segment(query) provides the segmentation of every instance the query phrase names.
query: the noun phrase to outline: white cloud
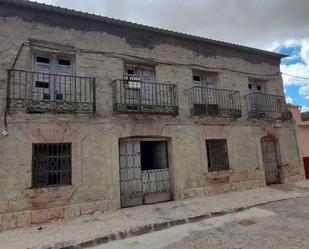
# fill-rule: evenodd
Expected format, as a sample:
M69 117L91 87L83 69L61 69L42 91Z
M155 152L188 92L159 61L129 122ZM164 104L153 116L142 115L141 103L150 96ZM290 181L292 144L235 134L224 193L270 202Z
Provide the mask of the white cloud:
M293 101L292 97L288 96L286 96L286 102L291 104Z
M36 2L48 4L55 5L56 3L56 1L52 0L35 0Z
M294 60L299 59L299 55L290 55L290 56L283 59L286 61L290 61Z
M309 62L309 41L307 40L305 40L302 42L301 55L303 59L308 66Z
M303 39L303 40L296 42L298 41L293 41L293 43L289 46L300 46L301 50L299 54L293 56L300 57L302 61L293 64L287 65L281 65L281 69L282 73L285 73L282 75L284 84L286 86L294 85L299 87L299 94L306 99L309 99L309 41L308 39ZM285 75L286 74L297 76L298 77L293 77L286 75ZM300 77L308 78L308 79L298 78Z
M309 107L307 106L302 106L301 112L305 112L309 111Z
M286 74L292 75L300 77L307 77L309 78L308 64L298 63L293 64L288 65L282 64L281 67L281 71ZM309 80L305 80L300 78L288 76L283 74L282 77L283 77L284 83L286 86L289 85L301 85L306 84L307 81L309 84Z

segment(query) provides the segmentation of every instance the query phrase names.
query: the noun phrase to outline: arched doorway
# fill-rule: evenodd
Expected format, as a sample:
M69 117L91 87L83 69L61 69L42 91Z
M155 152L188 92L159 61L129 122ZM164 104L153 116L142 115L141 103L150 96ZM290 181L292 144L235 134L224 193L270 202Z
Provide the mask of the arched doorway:
M278 159L276 145L276 140L273 138L267 137L265 137L261 139L261 144L263 159L263 163L265 175L266 184L268 185L271 184L280 183L280 178L278 164Z

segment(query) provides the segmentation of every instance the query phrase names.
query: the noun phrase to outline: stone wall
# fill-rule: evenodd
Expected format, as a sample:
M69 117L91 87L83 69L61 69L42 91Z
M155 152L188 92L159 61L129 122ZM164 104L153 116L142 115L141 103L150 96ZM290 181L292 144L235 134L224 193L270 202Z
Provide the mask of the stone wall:
M50 47L74 50L76 75L96 77L96 87L97 111L95 115L77 114L27 114L23 112L9 112L7 118L9 136L0 136L0 215L0 230L61 218L120 208L120 189L118 147L119 139L127 137L150 136L169 138L169 156L172 178L172 193L175 200L261 186L265 185L262 154L260 143L261 138L270 135L277 138L280 151L280 165L282 173L282 182L300 180L303 176L295 134L295 124L291 121L248 119L244 95L248 94L248 78L253 77L267 80L267 91L272 94L283 95L282 79L278 76L269 76L279 72L279 59L264 55L219 46L214 49L214 45L180 41L176 38L150 34L144 34L154 39L147 45L136 46L139 37L143 35L134 30L126 30L115 27L89 31L76 27L52 23L48 24L48 20L31 22L26 18L32 14L24 10L22 18L13 15L0 17L0 113L1 117L0 130L4 129L4 116L6 100L7 69L11 68L13 62L22 44L28 41ZM155 65L156 82L178 84L179 111L179 116L127 115L112 115L112 95L111 82L122 77L125 62ZM205 70L218 72L218 88L238 90L242 97L242 118L236 120L221 118L191 117L189 110L189 98L186 91L192 86L192 70ZM36 189L31 188L32 144L39 142L72 142L72 186ZM205 140L212 138L227 138L230 171L217 173L208 173ZM31 70L31 48L27 45L22 49L15 68L20 69ZM198 50L193 49L196 44Z

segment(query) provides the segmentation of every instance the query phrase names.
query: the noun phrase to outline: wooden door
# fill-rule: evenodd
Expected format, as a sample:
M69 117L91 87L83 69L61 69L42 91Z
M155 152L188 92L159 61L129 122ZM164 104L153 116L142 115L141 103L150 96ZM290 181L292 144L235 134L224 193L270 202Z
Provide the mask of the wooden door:
M216 100L215 91L216 90L212 90L215 88L216 80L216 76L212 76L204 75L201 78L201 86L206 88L205 89L204 95L205 93L205 100L206 104L216 104L215 98Z
M53 81L51 73L52 73L52 60L51 56L43 54L38 54L34 56L34 70L33 79L32 96L32 100L39 101L46 100L50 100L51 98L51 94L53 91L52 81Z
M262 139L261 144L262 148L263 160L264 170L265 174L266 184L270 184L279 183L279 176L278 163L277 159L275 141L273 140L267 140Z
M151 69L146 69L142 68L140 71L141 81L142 81L141 96L141 104L144 105L155 105L154 101L155 97L154 95L156 94L154 82L154 71Z
M267 107L274 105L268 101L271 100L265 95L263 94L266 93L265 84L265 83L257 81L249 81L248 88L249 86L250 100L250 104L253 111L267 111Z
M32 92L32 96L33 100L47 100L54 101L71 100L72 78L73 73L72 58L54 55L42 54L37 54L34 58L34 71L35 71Z
M55 77L55 83L54 100L59 101L72 101L73 80L71 76L73 75L72 59L68 57L61 57L59 56L54 59ZM86 91L83 88L82 91ZM84 101L81 98L80 101ZM86 97L86 93L84 93L85 95ZM79 84L81 84L80 81Z
M141 178L141 158L140 141L129 141L127 142L120 142L119 146L120 160L120 179L121 201L121 206L126 207L138 205L142 205L143 203L142 183Z
M198 85L198 86L202 87L198 93L197 99L199 99L198 103L195 104L215 104L216 102L215 90L212 90L216 88L217 76L216 74L198 73L194 73L193 78L193 83Z
M126 107L135 110L137 109L140 103L140 93L141 83L140 72L138 68L131 66L125 66L124 74L124 78L128 78L128 79L132 78L136 79L134 81L128 80L128 82L124 81L123 90L121 90L123 93L121 102L129 106Z

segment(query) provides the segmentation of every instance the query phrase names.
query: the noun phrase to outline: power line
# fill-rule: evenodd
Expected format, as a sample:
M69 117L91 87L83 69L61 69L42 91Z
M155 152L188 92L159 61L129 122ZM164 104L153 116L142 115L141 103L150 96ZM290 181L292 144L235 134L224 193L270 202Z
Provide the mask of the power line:
M266 77L277 77L281 74L278 72L271 74L262 74L250 72L242 71L226 67L213 67L205 65L200 64L182 63L178 63L170 61L166 61L154 58L147 58L135 55L124 53L104 51L92 50L86 49L82 49L74 48L76 49L56 48L52 47L31 42L25 42L20 47L11 69L15 69L14 68L20 55L21 51L24 46L36 47L46 49L54 50L62 52L77 52L85 54L99 54L111 57L123 59L129 58L143 61L151 63L156 63L184 67L193 67L202 68L210 70L220 70L227 71L244 74L246 75Z
M307 77L298 76L292 75L282 72L281 74L284 75L291 77L302 79L309 80L309 78Z

